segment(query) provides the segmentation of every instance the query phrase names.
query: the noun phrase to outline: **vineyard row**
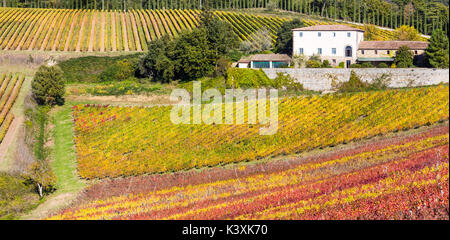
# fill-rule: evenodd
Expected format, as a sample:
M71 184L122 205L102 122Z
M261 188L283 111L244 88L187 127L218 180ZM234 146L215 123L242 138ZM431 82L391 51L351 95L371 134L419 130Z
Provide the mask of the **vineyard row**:
M17 74L4 74L0 76L0 143L2 142L6 134L6 133L14 118L14 114L10 111L19 93L23 83L24 77Z
M156 10L105 11L91 10L45 9L34 9L0 8L0 50L29 50L52 51L102 52L115 51L143 51L147 50L148 43L164 35L177 36L180 32L196 28L200 23L200 10L180 10L176 9ZM272 39L275 39L276 31L287 18L283 18L268 16L263 16L221 11L213 12L220 19L231 23L234 31L241 41L253 41L255 37L251 35L263 28L268 30Z
M201 11L184 9L147 10L141 9L125 11L74 10L64 9L34 9L0 8L0 50L28 50L51 51L99 52L132 51L145 51L149 48L147 43L164 35L177 36L180 32L191 30L199 25ZM254 44L259 44L261 36L255 33L266 28L273 43L276 38L276 33L282 23L290 19L280 17L249 14L225 11L215 11L214 13L219 19L229 22L232 26L235 34L242 41L248 41ZM309 19L303 19L305 26L329 24L343 24L338 22ZM377 34L380 40L393 40L393 32L380 28ZM348 24L363 30L364 26Z

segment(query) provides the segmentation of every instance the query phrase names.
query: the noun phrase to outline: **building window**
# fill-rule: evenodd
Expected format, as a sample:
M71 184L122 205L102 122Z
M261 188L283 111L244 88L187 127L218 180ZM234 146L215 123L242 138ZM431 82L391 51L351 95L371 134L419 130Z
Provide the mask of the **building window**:
M365 52L365 51L363 50L361 51L364 56Z
M304 49L302 48L299 49L299 54L302 55L304 55Z
M272 64L273 68L284 68L289 66L289 63L285 62L273 62Z
M352 47L351 46L347 46L345 49L345 57L352 57Z
M376 50L374 51L377 56L378 52L378 51Z
M318 32L318 37L321 37L321 32Z
M390 54L390 50L387 50L387 54Z
M336 59L332 59L333 64L336 64L337 63Z
M349 31L347 34L347 37L351 37L351 33Z
M300 32L299 35L301 37L303 37L303 32Z
M253 62L253 68L270 68L270 62L268 61L258 61Z
M318 54L321 55L322 53L322 48L318 48Z
M335 55L336 55L336 48L332 48L332 54Z
M336 32L333 32L333 37L336 37Z
M415 55L418 55L418 51L416 50L414 51Z

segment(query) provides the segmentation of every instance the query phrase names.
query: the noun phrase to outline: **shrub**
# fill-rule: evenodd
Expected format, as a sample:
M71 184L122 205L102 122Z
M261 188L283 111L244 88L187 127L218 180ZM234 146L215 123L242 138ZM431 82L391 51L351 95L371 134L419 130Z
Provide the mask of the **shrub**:
M322 67L325 68L331 68L331 66L328 60L324 60L322 64Z
M376 67L381 68L388 68L389 66L385 63L383 62L381 63Z
M313 54L313 55L309 57L309 61L310 60L321 62L321 56L317 54Z
M309 68L320 68L322 67L322 63L321 62L316 60L311 59L306 62L306 67Z
M130 61L126 59L122 60L120 60L116 62L110 66L99 75L99 82L120 81L124 81L134 76L135 74L136 69L135 64Z
M218 76L225 76L228 70L231 66L232 62L227 58L223 57L220 57L217 61L217 63L215 69L215 74L213 74L217 77Z
M118 61L127 60L132 63L137 62L142 53L137 54L127 55L112 57L105 56L105 57L92 56L76 58L69 59L65 61L58 63L58 66L63 70L64 78L67 83L90 83L99 82L99 75L103 73L106 69L113 65Z
M63 104L64 102L63 96L65 91L64 89L65 85L62 71L59 67L55 66L50 67L43 65L37 71L32 82L32 93L34 98L38 104L43 105L48 105Z
M281 72L277 72L277 77L274 79L269 79L268 77L262 69L257 70L253 69L230 68L227 74L226 87L231 88L252 88L269 87L279 89L295 90L300 91L304 90L302 84L296 82L289 74L285 74Z
M391 81L392 80L390 75L388 74L382 74L382 75L376 78L371 82L373 83L368 84L367 89L372 90L384 90L388 88L388 86Z
M300 68L304 66L306 60L306 56L305 55L301 55L297 54L295 55L294 55L292 59L293 59L293 66L296 67L300 67Z
M340 62L338 66L338 68L345 68L345 63L344 62Z
M375 66L369 62L365 62L361 64L361 67L364 68L372 68Z
M407 68L410 66L406 63L404 62L400 62L397 64L397 68Z
M341 92L352 92L361 91L365 89L366 85L354 71L351 71L351 73L349 81L341 83L338 87L338 91Z
M277 76L272 82L271 87L278 89L280 89L284 88L288 90L301 91L305 90L304 89L302 84L295 81L295 79L288 74L285 74L281 72L279 72L278 71Z
M360 64L358 64L354 63L356 64L352 64L348 67L353 68L362 68L362 65Z
M334 88L339 92L356 92L372 90L383 90L387 88L391 80L391 79L390 75L386 74L382 74L382 75L376 78L370 83L361 80L361 79L352 69L349 81L340 83L336 83L335 79L332 82L333 88Z
M250 69L230 68L227 73L226 87L232 88L230 87L239 88L257 88L263 86L270 86L270 80L267 76L263 70L259 69L260 70Z

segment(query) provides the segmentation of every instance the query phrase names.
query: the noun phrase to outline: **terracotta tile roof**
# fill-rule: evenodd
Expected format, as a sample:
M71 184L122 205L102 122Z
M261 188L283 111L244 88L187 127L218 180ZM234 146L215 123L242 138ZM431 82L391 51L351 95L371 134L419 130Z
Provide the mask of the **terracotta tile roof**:
M241 63L247 63L251 61L271 61L290 62L292 59L286 54L257 54L255 55L249 56L241 58L238 62Z
M359 46L359 50L396 50L403 46L407 45L410 49L415 50L423 50L427 48L428 46L428 42L416 41L362 41Z
M243 58L239 60L238 63L250 63L251 61L251 60L247 58Z
M345 25L313 25L313 26L291 29L294 31L359 31L364 32L363 30Z

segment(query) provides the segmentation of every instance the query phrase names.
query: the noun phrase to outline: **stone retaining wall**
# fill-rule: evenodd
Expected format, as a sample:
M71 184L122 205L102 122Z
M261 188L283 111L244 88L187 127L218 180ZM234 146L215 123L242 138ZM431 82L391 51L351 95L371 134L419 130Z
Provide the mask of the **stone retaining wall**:
M286 73L295 78L298 82L302 83L305 89L317 91L331 91L333 78L339 82L348 81L352 70L364 81L370 82L384 74L388 74L392 78L388 87L395 88L434 85L449 82L449 69L438 69L416 68L405 69L391 68L376 68L354 69L319 68L300 68L296 69L288 68L282 68L278 69L263 69L269 78L275 78L277 73L280 72Z

